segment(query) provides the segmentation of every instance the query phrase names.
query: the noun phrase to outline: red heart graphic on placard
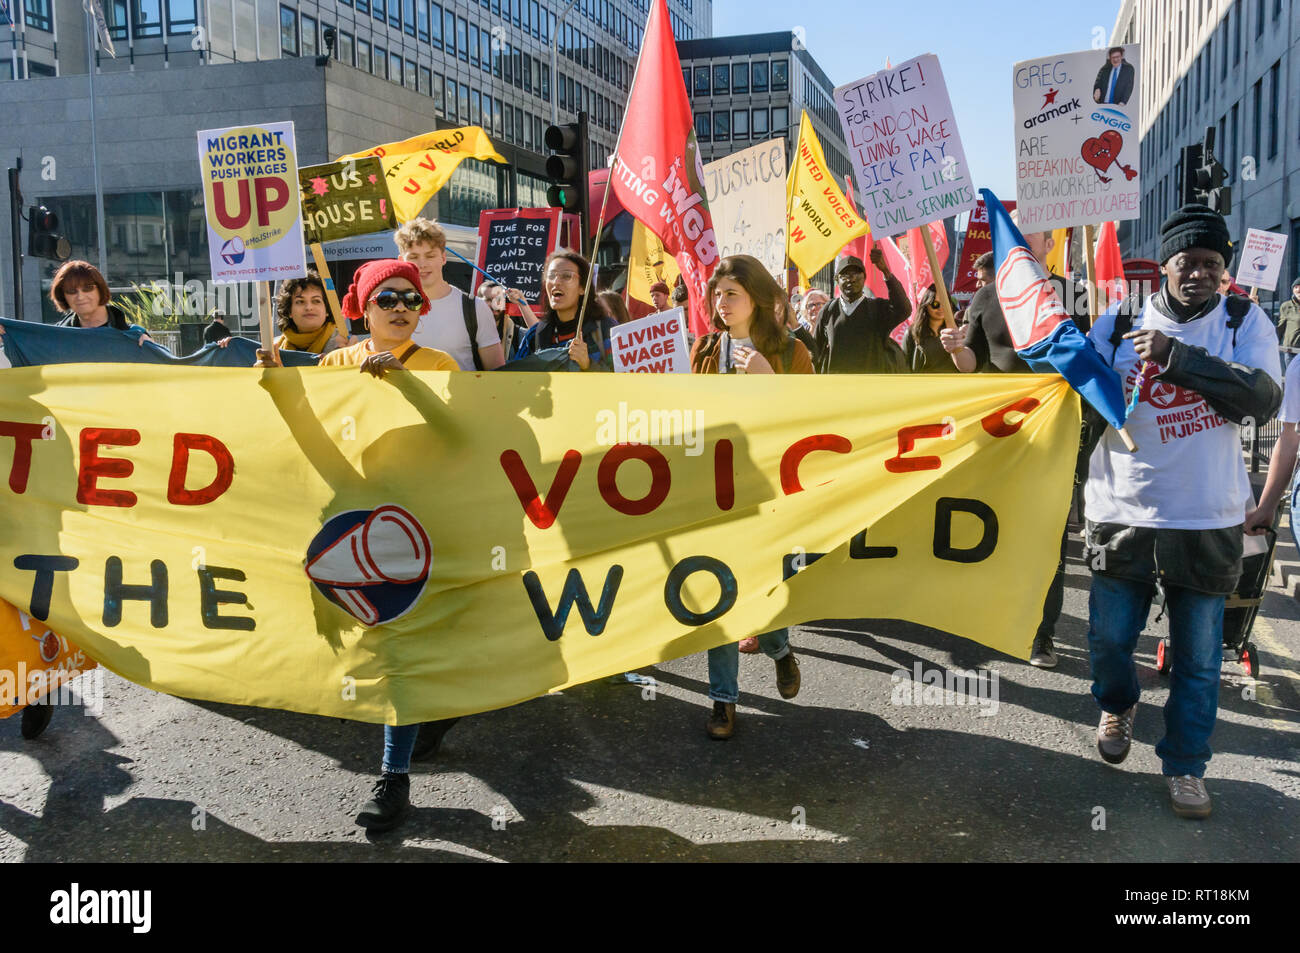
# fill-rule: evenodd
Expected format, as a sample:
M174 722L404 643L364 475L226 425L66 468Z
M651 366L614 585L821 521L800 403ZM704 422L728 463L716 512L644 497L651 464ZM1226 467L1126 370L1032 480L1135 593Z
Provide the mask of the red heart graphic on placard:
M1081 147L1081 155L1087 163L1100 172L1104 171L1114 163L1116 152L1106 140L1106 136L1117 135L1108 131L1100 137L1087 139Z
M1109 130L1102 133L1099 139L1108 146L1111 153L1117 160L1123 145L1123 140L1121 135L1117 131Z

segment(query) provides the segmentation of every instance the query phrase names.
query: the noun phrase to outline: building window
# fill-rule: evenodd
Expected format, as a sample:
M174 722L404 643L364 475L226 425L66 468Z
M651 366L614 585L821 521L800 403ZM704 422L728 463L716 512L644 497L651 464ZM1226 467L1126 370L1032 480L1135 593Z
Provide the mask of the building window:
M705 96L709 95L710 89L709 69L705 68L696 68L694 72L694 94L698 96Z
M710 117L708 113L703 112L695 114L696 137L698 141L707 142L711 140L710 129Z
M1256 163L1260 161L1262 154L1261 150L1262 144L1262 79L1253 84L1252 91L1252 154Z
M431 10L430 26L431 34L431 44L434 49L442 50L443 46L443 13L441 5L437 3L431 3Z
M390 61L389 77L391 81L400 85L403 83L403 60L399 53L395 52L390 54Z
M197 3L193 0L169 0L167 7L169 34L190 34L197 25Z
M282 54L296 56L299 52L297 25L297 12L289 7L280 6L280 37Z
M371 52L369 42L365 40L358 39L356 42L356 67L367 72L371 72Z
M1238 155L1239 104L1234 104L1231 111L1231 122L1230 133L1231 147L1229 153L1230 161L1225 164L1230 170L1236 168Z
M733 92L739 94L748 92L749 82L749 63L732 64L732 86Z
M501 100L493 98L494 116L494 127L498 135L508 135L509 129L509 123L508 116L503 117L504 107ZM489 97L484 96L485 100Z
M773 107L771 115L772 132L777 135L784 136L787 132L789 124L788 111L788 107Z
M416 89L420 92L424 92L428 89L418 83L416 64L413 60L405 60L405 68L403 76L403 85L409 88Z
M713 66L713 87L715 94L725 94L729 92L730 88L730 68L729 64L723 64Z
M771 67L771 86L773 92L786 91L788 88L788 60L772 60Z
M338 36L338 44L336 48L336 54L341 62L349 66L354 65L354 57L355 53L353 36L350 33L339 31Z
M491 36L487 30L482 30L480 33L480 67L485 72L490 72L492 59L491 44Z
M1263 37L1265 24L1265 15L1264 0L1256 0L1255 4L1256 12L1256 38Z
M714 141L728 141L730 138L730 111L722 110L713 113L714 137Z
M1233 62L1234 66L1240 64L1241 46L1241 26L1242 12L1239 6L1235 5L1229 9L1229 16L1233 18Z
M469 62L468 33L468 26L467 21L463 18L457 18L457 25L456 23L457 52L460 59L464 62Z
M444 15L444 20L443 37L447 52L454 55L456 54L456 19L453 12L448 8Z
M1280 91L1280 60L1270 68L1270 124L1268 157L1272 159L1276 158L1278 151L1280 118L1279 113Z
M476 90L469 91L469 98L470 124L475 125L482 126L483 120L482 98L480 93ZM464 85L461 90L465 90Z
M753 136L757 137L766 136L769 131L769 116L767 108L756 108L751 111L752 127Z
M53 32L51 5L51 0L24 0L24 16L26 25L38 29L48 32ZM153 4L153 6L157 7L157 0ZM10 0L11 4L17 0Z
M741 109L733 111L732 118L732 134L736 140L747 139L749 134L749 111Z
M374 74L388 79L388 54L386 48L377 45L373 47L373 66Z
M313 57L318 53L317 36L317 21L313 18L304 14L301 17L301 52L303 56Z
M386 13L385 8L385 0L372 0L373 16L382 22L385 18Z
M458 85L454 80L449 77L446 80L446 115L451 121L459 122L459 115L457 110L458 100Z
M751 64L752 87L753 93L763 93L768 91L768 62L755 62Z
M465 83L461 83L459 87L459 113L461 122L467 124L473 122L478 123L479 119L472 120L470 109L470 96L471 92L469 88Z
M404 28L405 32L412 37L416 37L416 6L425 7L425 0L402 0Z
M479 67L480 35L480 31L478 27L471 24L469 27L468 41L469 55L469 62L472 67Z
M362 14L369 14L369 0L354 0L355 7L358 12Z
M682 66L682 72L684 84L684 88L689 92L691 89L691 71L690 67Z
M429 28L430 30L429 3L425 0L416 0L417 33L418 37L421 41L429 41L430 37Z
M504 49L500 57L503 61L503 71L501 75L506 84L513 84L514 80L513 60L511 54L512 50L509 44L505 44Z
M446 117L445 94L445 80L443 74L434 72L432 82L432 95L434 103L435 116Z

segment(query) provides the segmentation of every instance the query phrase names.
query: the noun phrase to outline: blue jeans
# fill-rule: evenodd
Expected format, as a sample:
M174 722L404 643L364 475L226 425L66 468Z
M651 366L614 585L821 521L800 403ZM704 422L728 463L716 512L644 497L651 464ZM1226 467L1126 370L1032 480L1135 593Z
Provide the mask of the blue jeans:
M412 753L420 730L420 723L401 726L384 726L384 750L382 771L387 773L409 774Z
M738 680L739 650L738 643L733 642L708 650L709 698L714 701L735 704L738 700ZM778 660L790 654L788 629L783 628L757 636L760 649L773 660Z
M1222 632L1225 597L1208 595L1179 587L1169 587L1167 592L1172 660L1169 698L1164 708L1165 734L1155 748L1165 776L1203 776L1212 753L1209 742L1216 718L1222 656ZM1140 692L1132 655L1148 614L1155 590L1155 586L1094 573L1089 601L1090 627L1088 637L1093 679L1092 693L1104 711L1118 715L1137 703Z

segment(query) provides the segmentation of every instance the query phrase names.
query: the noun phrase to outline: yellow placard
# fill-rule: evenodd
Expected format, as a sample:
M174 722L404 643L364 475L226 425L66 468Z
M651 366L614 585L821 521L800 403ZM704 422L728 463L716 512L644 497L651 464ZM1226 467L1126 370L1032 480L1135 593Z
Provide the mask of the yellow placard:
M506 706L557 688L652 664L781 627L822 618L889 617L917 622L1026 658L1056 565L1077 448L1080 402L1059 377L1034 375L774 377L393 372L381 381L350 368L202 369L139 365L58 365L6 371L0 411L0 597L27 612L37 596L47 602L46 623L109 668L138 683L181 696L394 723L417 722Z
M384 144L361 152L338 157L342 160L372 156L380 157L388 183L389 191L398 222L403 223L417 216L430 199L444 186L460 163L468 158L506 163L505 159L496 151L487 133L478 125L439 130L400 141Z
M4 718L51 694L80 675L97 667L97 663L72 643L56 634L40 620L20 611L4 600L0 600L0 718Z
M808 114L803 112L799 139L788 176L787 193L788 226L787 231L787 256L805 275L814 275L833 259L847 243L867 233L869 229L866 219L858 215L839 187L833 174L827 167L822 149Z
M628 268L627 288L630 296L647 304L652 304L650 289L657 282L663 281L671 291L678 279L680 270L674 258L666 252L661 240L639 220L634 220Z

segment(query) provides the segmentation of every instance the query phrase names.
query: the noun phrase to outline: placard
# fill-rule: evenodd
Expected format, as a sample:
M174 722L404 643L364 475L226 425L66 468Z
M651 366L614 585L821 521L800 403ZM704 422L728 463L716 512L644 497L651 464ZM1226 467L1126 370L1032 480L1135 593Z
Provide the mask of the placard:
M380 160L370 157L304 167L298 171L303 211L304 240L310 244L396 229L397 223Z
M1287 241L1287 235L1250 228L1247 232L1235 281L1241 286L1264 290L1275 291L1279 279Z
M783 137L759 144L704 165L704 183L721 256L744 254L757 258L774 275L783 272L785 259L786 197L786 145Z
M197 140L213 281L270 281L306 275L293 122L284 122L198 131Z
M561 209L556 208L513 208L481 211L479 222L478 267L507 288L520 289L531 305L539 303L542 297L542 274L546 259L558 246Z
M859 188L859 203L876 237L898 235L907 230L973 209L977 198L963 150L938 57L927 54L835 89L836 103Z
M1138 43L1105 50L1090 50L1044 57L1017 63L1013 69L1018 216L1019 228L1026 233L1139 218L1141 210L1140 155L1140 68Z
M683 309L679 307L647 316L612 328L610 333L615 372L690 373L690 362L685 333L685 322Z

